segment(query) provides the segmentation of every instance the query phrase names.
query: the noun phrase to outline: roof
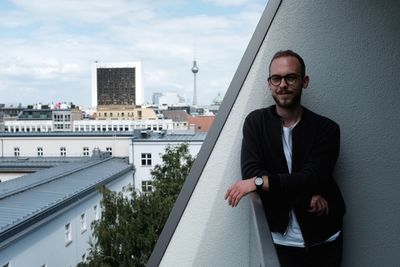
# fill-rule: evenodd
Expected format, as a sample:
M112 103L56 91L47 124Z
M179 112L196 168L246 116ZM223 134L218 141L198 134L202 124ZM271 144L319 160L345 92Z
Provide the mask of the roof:
M208 132L212 125L214 121L215 117L214 115L210 116L194 116L189 118L188 121L189 124L194 124L196 127L196 131L207 132Z
M190 132L186 131L166 132L164 131L160 133L155 133L151 131L136 131L134 137L132 141L136 143L137 142L204 142L205 138L206 138L207 134L206 132L194 132L190 131Z
M128 136L128 137L133 135L133 131L91 131L89 132L79 131L77 132L0 132L0 137L55 137L91 137L95 136L96 137L100 137L104 136L105 137L110 136L114 137L115 136Z
M62 164L68 163L79 162L85 162L91 160L90 156L85 158L79 157L63 157L58 157L0 157L0 172L23 172L35 170L52 167Z
M187 121L190 116L186 111L187 110L165 110L161 112L163 114L165 119L171 119L174 121Z
M105 159L97 158L91 158L91 160L78 162L72 162L46 169L12 180L0 183L0 248L6 245L10 242L26 232L30 228L40 224L44 220L86 196L95 191L97 186L106 184L126 173L132 170L132 166L128 164L127 160L122 158L109 158Z

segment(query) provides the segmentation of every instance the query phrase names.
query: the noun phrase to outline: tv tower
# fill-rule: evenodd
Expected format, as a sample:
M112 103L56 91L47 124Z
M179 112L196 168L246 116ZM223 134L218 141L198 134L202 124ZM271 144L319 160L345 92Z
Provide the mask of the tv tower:
M199 70L199 67L198 69L196 59L194 59L193 64L192 71L194 75L194 81L193 98L193 105L197 105L197 91L196 76Z

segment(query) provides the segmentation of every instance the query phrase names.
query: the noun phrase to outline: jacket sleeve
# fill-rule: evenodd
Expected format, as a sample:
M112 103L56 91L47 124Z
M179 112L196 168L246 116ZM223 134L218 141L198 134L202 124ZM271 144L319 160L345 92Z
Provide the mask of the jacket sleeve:
M286 173L271 173L269 176L269 181L270 191L274 193L288 192L297 194L306 193L312 194L323 193L326 191L333 181L332 173L339 154L340 142L340 130L337 124L330 120L323 120L320 124L311 148L305 159L301 169L290 174Z
M243 135L241 151L241 163L242 179L248 179L257 176L269 175L269 174L265 167L265 161L261 145L258 143L262 140L260 136L260 131L257 129L259 126L254 118L254 113L249 115L246 119L244 123L243 130Z

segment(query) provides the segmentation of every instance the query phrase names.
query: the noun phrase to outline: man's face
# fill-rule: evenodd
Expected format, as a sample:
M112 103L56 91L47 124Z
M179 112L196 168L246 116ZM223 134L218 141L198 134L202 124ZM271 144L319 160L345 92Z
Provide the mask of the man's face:
M300 63L297 58L290 56L273 59L270 68L270 78L268 82L272 97L273 97L278 107L289 109L297 107L300 103L302 91L302 88L307 88L309 79L308 76L301 78L301 67ZM285 77L287 78L280 78Z

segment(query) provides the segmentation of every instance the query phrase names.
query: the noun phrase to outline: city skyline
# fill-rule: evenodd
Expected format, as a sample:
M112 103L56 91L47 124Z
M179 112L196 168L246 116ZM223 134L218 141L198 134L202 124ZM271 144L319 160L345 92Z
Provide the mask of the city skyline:
M191 70L194 57L198 63L199 71L197 75L198 104L209 104L219 93L224 95L228 87L264 9L267 1L255 0L206 0L192 1L176 0L144 2L140 1L73 1L61 0L56 2L48 0L37 1L19 0L10 0L0 2L0 41L1 45L0 70L0 103L12 104L53 103L60 101L69 102L89 107L91 102L91 64L96 61L101 62L118 62L141 61L143 68L145 102L151 103L152 94L156 92L175 92L186 97L188 103L192 102L193 86L193 74Z

